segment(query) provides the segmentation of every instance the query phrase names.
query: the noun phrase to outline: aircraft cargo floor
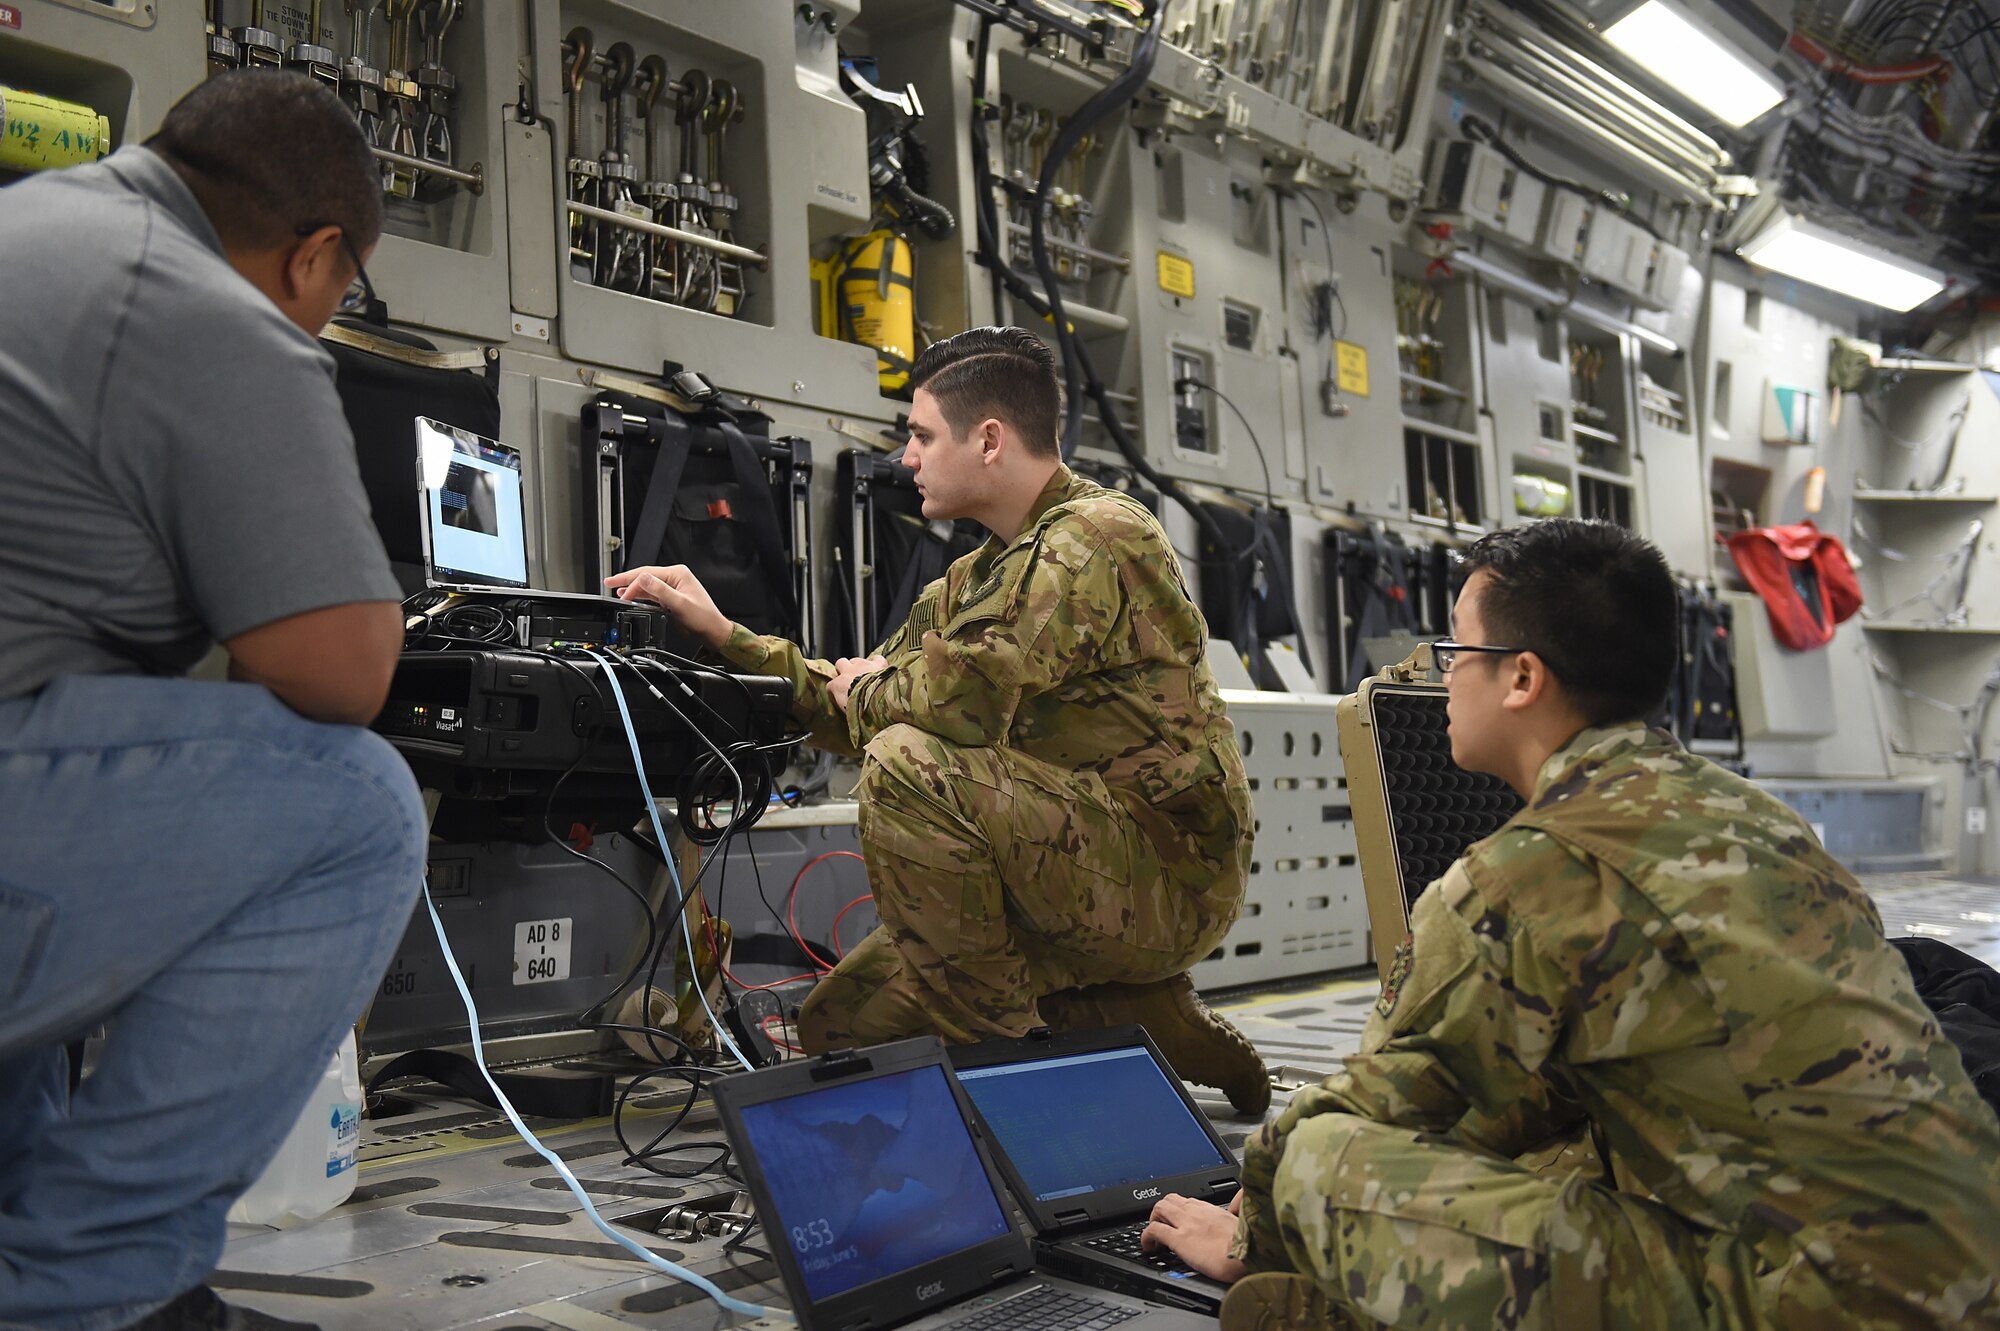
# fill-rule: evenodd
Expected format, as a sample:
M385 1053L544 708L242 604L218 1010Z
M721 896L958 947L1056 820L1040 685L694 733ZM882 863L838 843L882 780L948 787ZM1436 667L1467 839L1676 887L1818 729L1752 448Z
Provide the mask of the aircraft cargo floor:
M365 1126L358 1185L351 1201L312 1225L288 1231L235 1225L213 1284L230 1300L336 1331L548 1331L617 1331L621 1328L708 1328L735 1325L699 1292L646 1267L600 1235L561 1180L492 1110L441 1095L415 1098L414 1112ZM609 1222L630 1226L633 1237L747 1300L782 1308L784 1296L757 1229L732 1253L718 1237L687 1240L660 1231L663 1212L693 1202L726 1200L737 1188L717 1174L677 1182L626 1164L607 1118L530 1124L571 1166ZM1376 988L1372 971L1351 972L1210 997L1254 1039L1280 1083L1272 1113L1298 1088L1329 1074L1357 1044ZM1865 877L1891 936L1932 935L2000 966L2000 883L1936 874L1896 874ZM1237 1149L1257 1123L1234 1117L1218 1094L1196 1087L1197 1098ZM720 1141L719 1123L704 1099L674 1135L679 1142ZM628 1134L678 1108L683 1093L676 1087L640 1105ZM790 1324L781 1312L769 1325Z

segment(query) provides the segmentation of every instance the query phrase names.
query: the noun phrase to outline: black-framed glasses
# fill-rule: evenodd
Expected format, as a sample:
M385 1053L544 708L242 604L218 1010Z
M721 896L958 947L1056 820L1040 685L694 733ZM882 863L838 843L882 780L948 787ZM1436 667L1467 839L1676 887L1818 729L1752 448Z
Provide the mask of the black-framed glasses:
M1433 662L1440 673L1448 673L1453 669L1459 654L1464 653L1503 655L1519 653L1530 649L1493 645L1474 645L1445 640L1432 643Z
M308 236L327 226L334 226L338 228L342 245L355 268L355 276L344 293L336 312L349 313L367 310L375 301L376 296L358 251L344 227L339 227L337 223L315 222L300 225L295 233L301 237Z

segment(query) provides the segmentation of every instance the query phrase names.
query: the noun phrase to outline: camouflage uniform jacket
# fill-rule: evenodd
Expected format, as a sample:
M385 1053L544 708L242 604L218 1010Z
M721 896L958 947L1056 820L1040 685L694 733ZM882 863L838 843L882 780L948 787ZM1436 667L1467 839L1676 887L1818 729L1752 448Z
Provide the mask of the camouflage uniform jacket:
M1096 772L1142 823L1168 817L1181 837L1192 827L1215 829L1215 859L1235 867L1234 881L1215 886L1239 898L1250 855L1248 787L1238 748L1206 658L1207 625L1189 596L1180 564L1156 518L1135 500L1058 468L1013 541L993 539L956 562L918 597L906 622L879 649L889 667L855 683L844 715L824 687L834 674L831 663L808 659L795 645L736 625L723 653L742 669L789 678L795 689L795 716L819 746L854 756L882 729L904 723L963 746L1011 748L1069 771Z
M1545 763L1528 806L1469 851L1420 897L1357 1054L1321 1086L1300 1093L1248 1148L1236 1251L1258 1269L1290 1266L1266 1211L1275 1164L1291 1128L1307 1116L1341 1112L1454 1137L1511 1157L1587 1116L1622 1190L1651 1195L1699 1230L1738 1236L1775 1272L1801 1252L1825 1280L1904 1325L2000 1317L2000 1127L1935 1024L1858 883L1826 854L1796 814L1747 781L1681 749L1670 737L1633 724L1584 730Z

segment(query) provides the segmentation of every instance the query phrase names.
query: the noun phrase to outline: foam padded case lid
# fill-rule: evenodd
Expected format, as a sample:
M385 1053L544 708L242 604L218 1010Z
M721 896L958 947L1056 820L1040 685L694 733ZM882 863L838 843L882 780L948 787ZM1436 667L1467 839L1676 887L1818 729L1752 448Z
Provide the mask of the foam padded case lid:
M1395 948L1408 933L1410 909L1419 895L1471 846L1499 828L1523 806L1519 796L1498 777L1461 770L1451 759L1445 685L1431 681L1431 648L1425 643L1399 664L1366 681L1336 706L1337 723L1378 970L1386 968Z

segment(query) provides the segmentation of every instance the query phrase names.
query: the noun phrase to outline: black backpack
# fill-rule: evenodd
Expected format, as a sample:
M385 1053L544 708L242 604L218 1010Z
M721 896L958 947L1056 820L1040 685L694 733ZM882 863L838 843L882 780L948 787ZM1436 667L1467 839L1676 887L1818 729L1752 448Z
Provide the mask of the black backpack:
M687 412L636 396L604 395L587 406L581 418L588 491L599 499L585 504L590 537L589 573L596 578L646 564L687 564L726 615L753 630L802 641L810 635L807 586L797 555L809 546L810 443L801 439L771 438L769 417L719 404Z

